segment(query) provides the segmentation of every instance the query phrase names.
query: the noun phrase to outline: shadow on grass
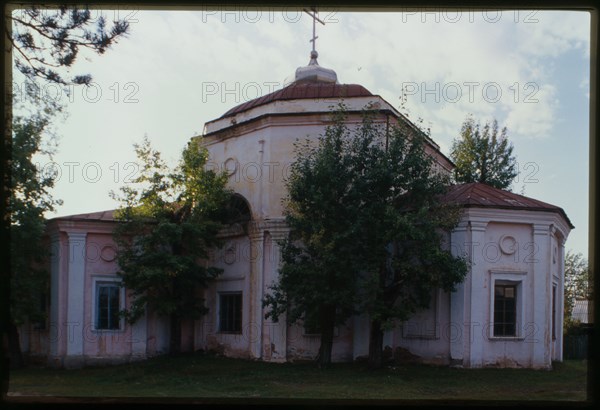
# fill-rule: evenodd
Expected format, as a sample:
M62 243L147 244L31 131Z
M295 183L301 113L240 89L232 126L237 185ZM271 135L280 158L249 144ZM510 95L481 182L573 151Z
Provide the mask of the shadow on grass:
M442 400L545 401L563 400L582 401L586 399L587 363L583 361L567 361L554 364L554 370L508 369L465 369L420 365L389 366L375 371L368 370L365 363L336 363L325 369L320 369L313 363L275 363L219 357L205 354L189 354L176 357L157 357L141 362L120 365L69 370L31 367L10 372L9 398L30 397L129 398L189 398L214 401L243 398L253 399L304 399L361 401L365 400L436 401Z

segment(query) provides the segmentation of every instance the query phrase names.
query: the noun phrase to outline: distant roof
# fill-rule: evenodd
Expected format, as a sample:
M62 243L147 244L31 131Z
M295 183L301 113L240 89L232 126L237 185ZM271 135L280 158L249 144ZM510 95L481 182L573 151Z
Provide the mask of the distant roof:
M593 306L593 301L585 300L575 300L572 312L572 319L577 320L582 323L594 323Z
M107 221L111 222L115 220L114 217L114 212L117 210L104 210L106 211L101 211L89 213L76 214L53 218L50 220L58 220L81 221Z
M444 202L458 204L465 207L509 209L532 210L559 213L567 222L572 230L574 227L562 208L531 198L493 187L483 183L472 183L460 184L452 186L449 191L444 197Z
M218 119L220 119L235 115L258 106L264 105L274 101L304 99L337 98L343 98L373 96L373 94L364 87L356 84L341 84L329 83L310 82L306 83L294 83L284 88L238 105L229 110Z

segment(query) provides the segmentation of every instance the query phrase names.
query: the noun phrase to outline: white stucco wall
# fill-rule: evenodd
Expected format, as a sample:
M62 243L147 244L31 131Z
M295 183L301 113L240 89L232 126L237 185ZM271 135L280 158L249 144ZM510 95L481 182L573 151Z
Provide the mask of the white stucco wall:
M553 359L560 360L556 352L561 349L562 293L562 259L557 246L557 256L553 258L553 246L568 236L569 228L564 220L555 213L512 210L486 209L467 209L464 216L464 225L468 225L462 234L464 239L454 243L457 248L456 252L466 252L473 266L466 279L453 296L458 302L451 305L458 310L452 315L454 323L460 319L458 300L464 300L462 333L470 337L455 347L451 347L451 358L462 360L462 364L470 367L497 366L549 368ZM494 337L493 332L494 286L495 280L517 284L517 332L515 337ZM555 328L556 339L552 339L552 283L557 286Z
M95 329L96 287L99 283L119 283L116 246L112 238L113 223L94 221L76 221L58 218L49 224L49 233L53 251L50 263L51 281L49 326L46 332L50 348L45 352L40 351L36 353L47 355L48 363L54 366L77 367L87 364L106 362L114 363L145 358L150 355L166 351L168 344L168 327L159 319L149 316L142 318L132 325L123 320L118 330L99 330ZM123 289L120 293L120 307L128 306L130 302L127 292ZM148 349L148 340L152 343L152 348Z

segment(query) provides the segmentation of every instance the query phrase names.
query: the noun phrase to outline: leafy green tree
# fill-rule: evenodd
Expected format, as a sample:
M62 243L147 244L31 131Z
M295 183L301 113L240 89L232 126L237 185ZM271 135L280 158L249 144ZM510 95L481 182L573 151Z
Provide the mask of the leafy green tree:
M10 288L10 345L12 365L19 368L23 363L17 328L28 320L32 322L45 321L45 310L42 305L47 293L49 271L46 269L49 253L47 244L42 241L45 229L44 213L54 210L62 201L53 198L50 190L54 187L56 175L47 172L43 174L34 161L44 158L51 160L55 150L55 137L50 130L52 118L56 113L54 104L47 104L42 108L27 116L16 116L13 121L12 132L13 149L11 167L11 193L8 207L10 219L10 261L11 265Z
M368 122L363 125L362 137L357 140L366 156L359 163L361 176L355 189L363 195L364 202L360 213L361 247L368 269L360 287L364 290L361 310L368 313L371 321L369 352L369 366L376 369L382 365L383 339L384 331L409 318L419 310L429 307L432 292L437 289L452 291L457 284L463 281L467 271L467 264L463 258L454 256L447 250L443 249L444 240L459 221L460 214L458 208L441 203L440 198L446 191L449 181L447 177L434 171L434 159L425 152L425 134L418 130L400 126L393 126L384 141L383 132Z
M324 135L314 144L309 139L295 143L295 162L291 165L289 177L286 183L288 191L285 213L287 223L291 230L291 235L282 245L282 266L277 283L272 286L272 293L265 296L262 306L269 306L270 310L266 316L276 321L281 314L285 312L288 323L304 322L307 326L316 325L321 334L318 362L323 368L331 363L331 353L335 325L342 323L355 311L356 270L359 254L355 223L358 203L353 186L357 176L350 150L351 133L345 124L345 115L342 110L334 114L334 124L327 127Z
M171 172L162 159L160 153L152 148L148 139L144 138L143 143L134 145L138 159L141 163L140 174L131 184L121 187L121 196L112 195L123 204L116 214L116 219L120 222L115 229L114 238L118 245L118 261L123 285L133 298L131 306L122 312L131 324L139 319L148 308L170 320L170 354L178 354L181 344L181 324L183 319L197 319L208 311L199 292L223 271L206 265L210 249L221 244L216 236L226 221L230 193L225 187L227 176L205 169L209 151L192 141L183 151L179 166Z
M564 329L566 333L572 328L578 324L573 320L572 316L575 300L593 300L593 277L590 273L588 262L581 253L575 253L569 250L565 257L565 272L564 295Z
M346 117L342 107L315 146L308 141L296 147L296 156L287 185L289 196L286 206L286 219L292 234L282 247L283 263L278 281L264 300L264 305L272 307L268 314L275 319L285 311L290 322L315 316L320 318L321 341L319 364L326 365L330 360L334 324L342 322L354 313L367 312L371 318L370 365L376 367L381 365L383 334L385 327L392 326L395 320L405 320L420 308L428 307L431 291L436 288L450 290L467 274L465 261L441 249L442 236L439 231L451 229L458 220L458 210L439 205L439 197L449 182L432 170L432 160L425 152L425 136L415 128L395 126L388 132L375 125L370 115L366 114L360 126L352 131L345 125Z
M496 119L491 124L487 123L481 128L480 123L475 123L473 116L468 116L462 125L460 139L454 141L452 146L451 157L456 166L454 176L456 182L461 183L481 182L500 189L508 189L518 173L517 165L513 152L513 145L508 141L506 126L500 130Z

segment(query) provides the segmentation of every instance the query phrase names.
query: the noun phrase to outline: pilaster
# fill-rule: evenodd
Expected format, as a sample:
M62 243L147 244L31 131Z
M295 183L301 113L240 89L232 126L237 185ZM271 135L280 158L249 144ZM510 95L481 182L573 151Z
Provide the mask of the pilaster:
M269 291L268 289L273 283L277 281L281 264L281 250L278 243L287 237L289 230L283 221L268 221L265 225L265 229L268 230L268 235L265 235L265 246L264 280L261 299ZM270 353L270 360L276 362L283 362L287 360L287 323L285 313L278 318L277 322L270 320L263 323L263 341L269 341L270 346L265 346ZM265 311L261 307L261 318L264 318Z
M550 296L552 291L551 274L551 248L550 231L551 227L547 224L534 224L532 234L534 254L531 257L533 276L533 327L534 331L533 340L533 350L532 367L547 367L551 366L550 348L551 340L551 330L550 325L551 305L552 301Z
M131 325L131 352L132 358L137 359L142 359L146 358L147 352L147 312L145 311L142 317L135 322L135 323Z
M245 335L248 339L250 353L253 358L260 359L262 356L261 345L262 347L261 332L263 320L262 315L262 302L263 270L264 254L263 250L264 230L254 221L249 224L249 230L248 234L250 241L250 266L249 299L250 312L246 329Z
M558 277L559 277L557 289L556 299L558 315L556 325L556 335L554 356L553 360L562 361L563 355L563 337L564 315L564 283L565 275L564 277L565 261L565 244L566 240L562 237L557 237L558 247L557 264L559 264L558 269Z
M470 316L469 323L465 324L469 327L469 338L470 342L469 357L469 366L473 368L483 367L483 346L485 336L481 330L484 328L487 322L486 314L487 310L487 298L480 296L485 294L486 263L483 251L485 243L485 233L488 222L474 221L470 221L470 228L471 238L470 243L471 279Z
M68 270L67 318L66 325L67 348L66 351L65 366L70 367L76 367L82 365L83 351L84 307L85 281L85 259L86 237L87 233L73 232L67 232L68 236L68 247L69 251Z
M50 237L51 252L50 259L50 306L49 329L49 360L59 357L59 344L61 340L60 335L61 326L59 326L61 321L60 314L60 288L59 284L60 278L60 259L65 256L61 254L61 249L60 236L59 232L53 232Z
M471 273L472 272L468 271L464 281L456 286L456 290L450 294L450 322L449 327L451 334L449 334L451 363L457 365L462 365L467 348L466 344L469 340L465 326L465 306L467 302L465 295L465 291L466 281L470 279ZM468 222L462 222L451 232L450 247L452 255L456 257L468 257L468 250L466 249L468 230Z

